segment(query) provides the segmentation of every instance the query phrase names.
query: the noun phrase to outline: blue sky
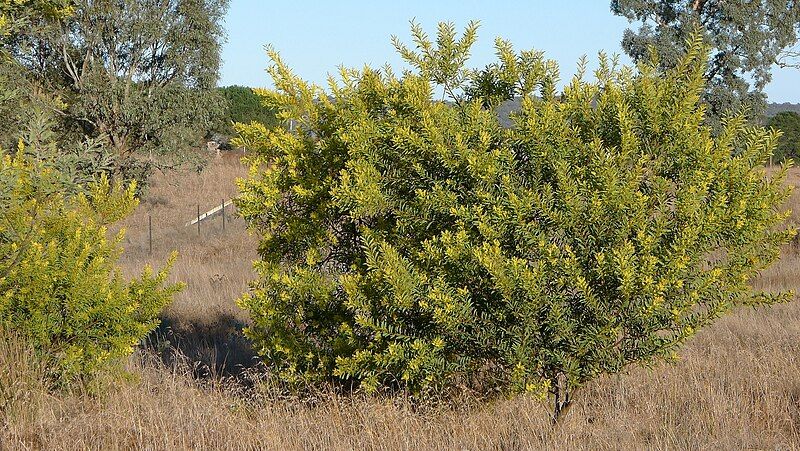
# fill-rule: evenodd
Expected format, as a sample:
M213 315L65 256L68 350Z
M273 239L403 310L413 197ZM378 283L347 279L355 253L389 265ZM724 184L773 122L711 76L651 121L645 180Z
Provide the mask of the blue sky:
M256 87L271 87L271 81L265 70L267 62L263 49L265 44L272 44L291 68L304 79L324 85L328 73L335 73L338 66L361 67L365 64L375 67L388 63L397 68L405 67L391 45L390 36L395 35L410 44L409 20L414 19L433 37L438 21L450 21L461 29L472 19L481 23L469 66L482 67L494 60L493 40L497 36L508 39L519 49L535 49L545 51L546 56L559 62L563 81L571 77L581 56L586 54L592 62L599 50L621 54L620 39L629 22L610 13L609 0L511 1L443 0L390 2L345 0L331 1L288 1L232 0L226 20L227 40L223 50L223 65L220 86L235 84ZM771 102L800 102L800 70L773 70L773 82L765 89ZM623 56L620 60L628 64L628 59Z

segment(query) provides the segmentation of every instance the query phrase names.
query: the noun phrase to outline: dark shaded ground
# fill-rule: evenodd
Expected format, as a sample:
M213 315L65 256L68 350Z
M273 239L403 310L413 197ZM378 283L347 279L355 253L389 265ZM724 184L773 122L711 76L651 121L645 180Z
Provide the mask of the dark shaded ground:
M215 322L208 324L190 324L167 317L162 318L161 325L146 339L145 348L159 356L166 365L189 364L196 378L238 377L258 363L258 358L249 341L243 334L242 330L245 325L242 321L230 315L220 315Z

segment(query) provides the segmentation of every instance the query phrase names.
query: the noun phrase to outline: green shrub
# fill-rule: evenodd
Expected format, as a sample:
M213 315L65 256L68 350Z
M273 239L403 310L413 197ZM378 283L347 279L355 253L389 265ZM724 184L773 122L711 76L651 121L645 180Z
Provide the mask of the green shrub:
M227 133L234 133L231 123L246 123L257 122L269 126L277 124L275 110L264 105L261 97L249 87L237 86L218 88L218 90L225 102L225 126L219 131Z
M79 381L89 381L102 371L117 365L158 324L158 314L180 287L165 283L168 267L156 273L147 267L139 278L126 282L115 263L121 253L122 232L112 239L108 239L106 227L128 215L136 205L135 184L124 187L120 183L112 185L105 176L88 186L85 194L66 196L68 190L59 174L26 157L21 146L18 156L4 155L0 161L0 291L0 327L26 339L47 364L48 377L54 384L62 386Z
M797 159L800 155L800 114L793 112L780 112L768 120L767 126L781 131L782 135L778 141L777 147L775 151L774 161L779 162L789 159Z
M768 178L762 166L775 145L777 133L749 126L741 116L730 116L718 138L704 125L703 82L706 52L699 38L692 41L677 67L660 73L656 63L619 69L602 56L595 83L576 77L556 95L557 66L537 52L514 53L509 43L497 40L498 70L485 72L512 84L522 104L509 129L501 126L491 99L461 95L472 78L464 63L475 37L474 24L458 40L451 25L442 24L435 44L415 25L416 53L396 41L400 54L416 69L397 77L387 70L346 70L329 95L295 77L274 51L270 51L276 90L265 98L280 111L279 118L296 120L296 131L239 125L240 136L254 151L249 179L240 181L239 212L261 236L256 280L240 302L254 321L246 332L271 368L288 381L333 381L370 391L401 388L419 396L470 389L483 393L530 392L555 398L557 416L569 403L570 393L595 376L674 357L677 349L700 328L736 306L786 301L790 295L753 292L749 280L778 257L780 248L795 232L782 227L787 214L780 207L787 197L783 172Z

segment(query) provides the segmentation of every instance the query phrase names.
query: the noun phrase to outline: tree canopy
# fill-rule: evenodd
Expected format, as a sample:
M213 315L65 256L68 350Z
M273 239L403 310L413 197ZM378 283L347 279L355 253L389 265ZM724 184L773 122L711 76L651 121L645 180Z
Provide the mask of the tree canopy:
M135 0L105 1L75 0L67 7L68 14L53 16L31 15L25 19L30 25L7 41L7 47L16 63L25 69L26 83L54 96L58 133L65 142L78 141L85 137L104 141L119 161L146 154L148 163L166 165L183 160L221 113L220 100L215 91L219 70L221 44L225 34L221 26L228 0Z
M653 48L663 67L673 66L681 57L684 43L697 27L711 51L704 75L706 82L704 100L709 103L709 118L716 122L728 111L745 107L750 109L751 117L759 118L764 113L766 97L762 90L770 80L773 65L790 57L787 51L796 43L800 21L800 4L795 0L776 1L766 0L743 1L703 0L611 0L611 10L616 14L641 23L638 30L626 29L622 42L623 50L637 62L650 59L649 50Z
M244 123L257 122L269 126L275 125L277 121L276 116L276 112L272 109L264 105L262 97L258 95L254 89L242 86L229 86L218 89L224 101L225 113L224 121L227 123L222 127L225 132L235 133L232 127L232 123Z

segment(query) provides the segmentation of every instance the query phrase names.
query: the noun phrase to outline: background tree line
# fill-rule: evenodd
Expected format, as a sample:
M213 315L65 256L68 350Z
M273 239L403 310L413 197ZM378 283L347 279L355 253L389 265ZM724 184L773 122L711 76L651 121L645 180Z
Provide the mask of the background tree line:
M0 7L6 30L1 40L5 57L0 65L0 82L6 87L0 101L0 111L5 119L0 126L0 142L7 148L20 139L43 151L39 158L53 162L76 180L85 182L98 172L111 172L143 182L154 168L175 168L186 164L201 165L196 153L191 151L210 132L232 136L232 123L256 121L274 125L274 112L265 107L249 88L234 86L217 89L224 32L221 25L229 0L38 0L4 1ZM622 40L622 49L638 63L652 55L663 68L673 66L690 32L697 26L712 53L704 75L707 83L703 100L708 107L708 121L718 127L725 112L744 110L752 120L763 120L767 104L763 89L770 80L772 66L798 66L796 46L800 11L797 1L724 2L717 0L612 0L611 11L639 24L639 28L626 30ZM487 91L489 102L498 102L513 96L507 81L496 79L496 68L487 68L476 75L464 95ZM782 141L779 158L793 146L790 129ZM771 126L788 127L787 118L769 121ZM52 152L54 142L60 143L58 156Z
M74 174L78 181L84 181L99 172L110 172L126 178L144 181L153 168L173 168L188 162L198 163L195 148L205 134L226 118L223 100L216 90L224 31L221 26L228 0L54 0L37 2L5 2L3 14L13 25L3 39L4 58L0 72L4 86L3 107L6 118L0 139L6 148L20 140L43 152L38 158L52 162L65 172Z

